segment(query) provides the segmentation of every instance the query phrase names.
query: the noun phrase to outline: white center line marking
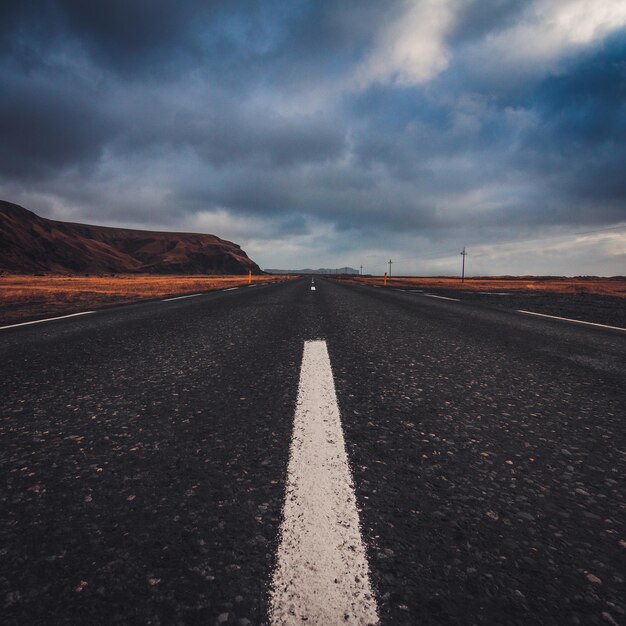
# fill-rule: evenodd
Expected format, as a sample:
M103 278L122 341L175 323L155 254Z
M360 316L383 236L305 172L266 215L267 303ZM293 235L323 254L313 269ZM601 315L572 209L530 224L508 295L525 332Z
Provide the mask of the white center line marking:
M574 319L550 315L544 314L523 310L516 310L518 312L530 315L565 321L572 322L580 324L593 326L622 331L626 331L626 328L585 321Z
M161 300L164 302L168 302L187 298L197 297L205 294L201 293L195 293L197 294L192 294L175 297L165 299Z
M313 284L310 289L312 291L316 291L316 288Z
M434 298L447 300L454 301L460 301L460 300L455 298L447 297L431 294L419 294L424 296Z
M36 324L63 319L80 316L97 313L95 311L85 311L56 317L13 324L0 327L0 330L8 329L18 327Z
M271 626L305 624L324 626L378 624L377 604L369 581L369 568L361 535L352 478L347 457L326 341L305 341L290 452L284 512L277 558L277 566L273 576L269 613Z

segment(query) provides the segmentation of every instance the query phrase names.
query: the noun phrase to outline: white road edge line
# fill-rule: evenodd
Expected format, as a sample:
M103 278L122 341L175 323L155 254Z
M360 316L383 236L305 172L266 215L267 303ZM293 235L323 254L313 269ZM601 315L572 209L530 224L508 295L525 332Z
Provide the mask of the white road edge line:
M379 623L376 601L370 585L368 564L360 530L355 494L345 446L329 356L325 340L305 341L290 451L283 519L277 557L277 565L273 575L269 613L271 626L311 624L329 626L348 624L374 625Z
M225 291L236 290L240 288L238 287L233 287L231 288L227 288L222 291Z
M80 316L97 313L95 311L85 311L56 317L13 324L0 327L0 330L8 329L13 328L41 323Z
M580 324L593 326L615 330L626 331L626 328L596 323L580 320L550 315L533 312L525 310L516 310L518 312L530 315L553 319L577 323Z
M192 294L175 297L164 299L161 301L166 302L173 301L188 298L197 297L205 294L201 293L195 293L197 294Z
M447 300L460 302L459 301L461 300L455 298L447 297L431 294L418 294L428 297Z

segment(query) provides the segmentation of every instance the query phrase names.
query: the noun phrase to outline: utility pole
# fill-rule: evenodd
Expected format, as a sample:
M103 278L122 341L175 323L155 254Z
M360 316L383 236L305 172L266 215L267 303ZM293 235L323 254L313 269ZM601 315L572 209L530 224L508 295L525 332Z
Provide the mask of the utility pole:
M360 275L361 275L363 274L362 269L363 271L363 267L361 263L360 268Z
M466 248L464 247L462 252L460 253L462 257L462 282L464 282L465 274L465 258L467 255Z
M388 275L390 279L391 278L392 272L391 273L392 260L390 259L388 263L389 265L389 271Z

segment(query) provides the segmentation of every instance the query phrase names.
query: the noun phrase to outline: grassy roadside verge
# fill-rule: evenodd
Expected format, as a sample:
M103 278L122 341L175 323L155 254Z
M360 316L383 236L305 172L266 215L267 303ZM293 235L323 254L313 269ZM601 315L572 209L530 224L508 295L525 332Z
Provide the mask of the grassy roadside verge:
M393 277L386 282L388 286L459 291L535 293L604 295L626 298L626 277L603 278L595 277L545 277L493 277L467 278L463 283L459 278L437 277ZM348 281L383 286L383 277L355 276L339 278Z
M84 276L38 276L5 274L0 276L0 324L9 324L48 316L59 315L116 304L121 304L162 297L188 294L247 284L248 276L222 276L138 275ZM287 280L287 276L262 275L251 278L255 284Z

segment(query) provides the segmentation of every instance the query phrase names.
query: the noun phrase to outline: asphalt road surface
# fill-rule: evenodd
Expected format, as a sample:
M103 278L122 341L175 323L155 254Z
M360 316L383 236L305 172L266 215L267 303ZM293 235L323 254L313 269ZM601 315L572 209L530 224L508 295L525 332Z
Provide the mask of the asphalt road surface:
M372 594L366 611L347 614L336 623L433 624L626 624L626 545L625 464L626 332L565 322L418 294L316 280L303 279L278 285L216 292L191 298L118 307L82 316L0 331L0 624L15 625L321 623L313 612L303 617L298 606L276 615L272 578L281 559L281 576L295 580L280 552L287 481L307 480L307 464L294 470L289 458L306 341L316 350L307 377L329 362L332 370L302 402L300 420L319 394L340 413L339 433L301 446L328 446L315 471L327 472L319 482L332 486L332 465L345 451L351 472L342 477L346 510L359 512L354 551L367 572L356 581L365 597ZM333 516L304 511L316 524Z

